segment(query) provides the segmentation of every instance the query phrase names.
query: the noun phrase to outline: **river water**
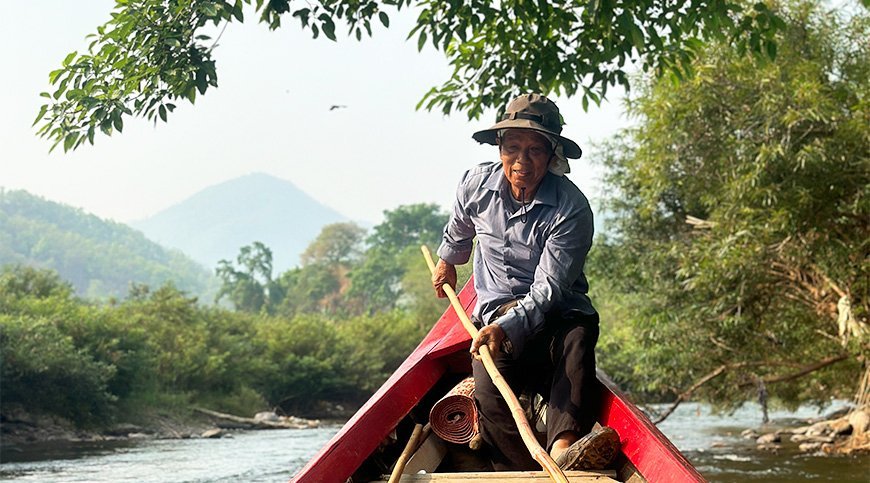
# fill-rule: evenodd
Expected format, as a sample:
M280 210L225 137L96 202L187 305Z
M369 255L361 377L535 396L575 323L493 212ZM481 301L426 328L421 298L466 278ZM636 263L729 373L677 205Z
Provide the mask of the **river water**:
M161 483L166 482L285 482L341 428L337 425L305 430L276 430L233 433L231 438L213 439L128 441L105 443L45 444L4 452L0 464L0 480L23 482ZM777 453L756 450L754 441L742 438L739 433L748 427L771 431L807 418L817 417L831 409L802 408L796 413L771 412L772 424L760 428L761 414L757 405L747 405L731 415L715 415L706 405L686 403L659 426L706 478L713 482L761 482L772 483L802 481L870 482L870 457L832 457L799 454L788 443Z

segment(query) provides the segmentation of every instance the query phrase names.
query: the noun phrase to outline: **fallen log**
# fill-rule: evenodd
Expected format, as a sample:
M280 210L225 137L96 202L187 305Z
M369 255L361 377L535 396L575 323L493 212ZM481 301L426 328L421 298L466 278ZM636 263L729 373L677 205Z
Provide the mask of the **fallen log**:
M238 424L250 429L302 429L315 428L319 426L319 421L315 420L303 420L299 418L289 417L280 418L278 421L270 421L259 419L243 417L198 407L192 407L193 411L199 413L222 420Z

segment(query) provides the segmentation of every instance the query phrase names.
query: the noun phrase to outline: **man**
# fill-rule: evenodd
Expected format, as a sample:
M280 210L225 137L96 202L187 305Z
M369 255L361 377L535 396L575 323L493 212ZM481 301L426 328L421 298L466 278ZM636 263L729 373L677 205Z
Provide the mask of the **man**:
M477 141L498 146L501 162L482 164L466 172L459 185L453 212L447 225L438 251L439 259L432 281L439 297L444 297L443 284L456 285L455 265L469 261L474 237L478 237L473 270L478 302L472 316L481 329L471 345L476 398L480 414L481 434L488 447L493 468L498 471L534 469L538 466L523 443L508 408L479 360L479 346L487 344L500 371L515 392L531 388L547 400L547 450L563 469L601 468L608 465L618 450L618 436L610 427L591 432L599 398L594 352L599 333L598 316L587 295L588 284L582 269L593 238L593 220L588 201L579 189L563 175L569 171L567 158L579 158L583 152L576 143L561 135L562 127L558 107L546 97L531 93L511 101L501 122L472 136Z

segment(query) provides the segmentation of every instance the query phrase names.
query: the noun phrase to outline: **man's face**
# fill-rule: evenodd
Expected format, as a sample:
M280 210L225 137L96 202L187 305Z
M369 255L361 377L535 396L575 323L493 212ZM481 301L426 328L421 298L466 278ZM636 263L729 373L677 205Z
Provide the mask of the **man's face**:
M547 172L552 153L551 145L548 139L541 134L532 130L520 129L512 129L506 131L499 145L499 149L505 175L510 183L515 197L519 198L521 188L525 188L527 200L532 197L541 181Z

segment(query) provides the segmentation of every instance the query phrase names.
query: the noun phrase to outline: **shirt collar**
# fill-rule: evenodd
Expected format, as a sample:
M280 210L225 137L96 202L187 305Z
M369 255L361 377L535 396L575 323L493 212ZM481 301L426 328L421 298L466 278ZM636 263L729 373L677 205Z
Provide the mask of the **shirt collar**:
M557 206L557 190L558 176L548 172L544 177L534 199L531 204L533 205L538 203L553 206ZM483 186L492 191L509 193L509 184L502 170L499 165L499 169L495 170L489 178L484 182Z
M502 167L500 163L493 163L496 165L494 170L492 171L490 175L485 181L483 185L487 189L498 192L501 191L502 187L507 181L504 175Z
M535 200L540 202L540 203L552 206L557 206L557 185L559 176L552 173L548 172L541 181L541 184L535 196Z

